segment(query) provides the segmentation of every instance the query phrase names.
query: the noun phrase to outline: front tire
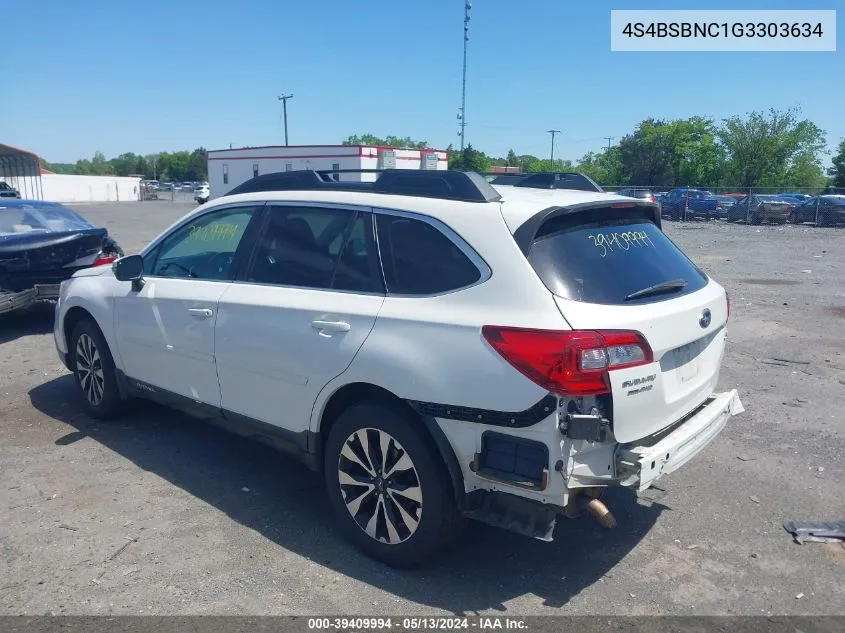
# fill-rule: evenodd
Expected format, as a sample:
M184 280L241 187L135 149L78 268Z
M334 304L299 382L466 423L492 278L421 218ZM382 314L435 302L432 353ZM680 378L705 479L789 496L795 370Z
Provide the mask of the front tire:
M343 412L331 430L325 449L325 477L330 503L344 535L368 555L392 567L413 566L432 556L454 538L462 522L454 500L445 465L421 422L390 407L378 404L357 404Z
M94 418L106 420L115 418L120 413L122 402L117 383L117 376L114 361L104 337L96 324L89 319L84 319L75 326L70 339L70 349L73 365L75 382L81 394L86 411Z

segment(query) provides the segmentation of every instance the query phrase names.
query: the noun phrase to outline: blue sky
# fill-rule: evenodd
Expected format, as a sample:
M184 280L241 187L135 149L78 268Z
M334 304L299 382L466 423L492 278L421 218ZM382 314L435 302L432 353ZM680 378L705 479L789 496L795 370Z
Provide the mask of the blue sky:
M279 94L288 91L290 144L336 144L352 133L411 136L439 148L458 143L456 115L460 100L463 0L232 0L119 2L99 0L4 1L1 61L0 142L27 148L54 162L71 162L101 150L108 158L120 153L284 143ZM509 148L546 157L549 151L549 128L563 130L556 140L556 156L573 159L604 146L606 135L619 139L645 117L669 118L705 115L718 119L750 110L801 106L803 114L828 132L831 146L845 138L845 43L834 53L611 53L609 31L611 9L839 9L837 31L844 32L842 0L815 0L810 8L800 0L732 3L670 1L474 0L470 28L467 88L467 141L492 155L504 155Z

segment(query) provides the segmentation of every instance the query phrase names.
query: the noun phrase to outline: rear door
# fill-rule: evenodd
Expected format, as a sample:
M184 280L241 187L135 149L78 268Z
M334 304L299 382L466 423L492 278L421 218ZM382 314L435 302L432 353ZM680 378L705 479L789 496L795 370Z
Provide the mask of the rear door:
M529 251L529 261L552 293L563 316L573 329L596 330L636 330L644 335L654 353L653 364L610 371L613 401L613 429L618 441L628 442L654 433L670 425L698 407L716 388L724 348L727 307L725 291L702 272L651 222L634 209L604 209L574 213L558 223L540 230Z
M384 300L384 288L375 243L370 209L341 206L272 203L267 206L265 221L246 272L220 296L215 335L215 356L224 410L294 432L306 431L317 394L328 382L345 371L369 335Z

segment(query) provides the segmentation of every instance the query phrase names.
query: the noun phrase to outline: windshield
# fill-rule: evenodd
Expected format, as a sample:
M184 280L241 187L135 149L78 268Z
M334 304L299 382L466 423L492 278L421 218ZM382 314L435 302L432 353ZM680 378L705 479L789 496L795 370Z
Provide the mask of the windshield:
M706 285L707 278L654 223L638 218L631 218L581 224L537 238L529 251L528 259L534 269L551 292L560 297L589 303L619 305L660 301L695 292ZM684 280L687 284L668 293L646 296L633 302L629 297L636 292L671 280Z
M784 203L788 202L782 198L775 195L758 195L757 198L764 202L780 202Z
M87 230L94 228L89 222L70 209L57 204L25 204L5 205L0 202L0 236L36 232L65 232Z

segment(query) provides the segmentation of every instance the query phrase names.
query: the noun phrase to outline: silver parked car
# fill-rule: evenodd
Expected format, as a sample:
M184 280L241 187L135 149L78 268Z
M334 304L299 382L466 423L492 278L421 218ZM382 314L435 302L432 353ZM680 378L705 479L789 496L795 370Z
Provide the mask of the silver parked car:
M743 198L727 209L727 221L732 222L743 221L748 224L760 225L763 221L778 223L785 223L792 209L797 205L797 201L792 201L773 195L758 195L754 194Z

